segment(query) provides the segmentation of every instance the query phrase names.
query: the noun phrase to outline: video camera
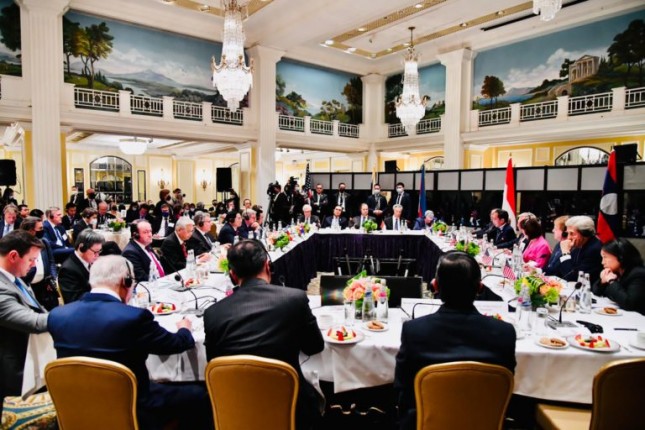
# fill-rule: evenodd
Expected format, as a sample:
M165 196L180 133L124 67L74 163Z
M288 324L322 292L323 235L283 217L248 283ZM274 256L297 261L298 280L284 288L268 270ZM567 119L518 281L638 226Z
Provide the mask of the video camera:
M290 195L295 189L295 188L298 184L298 180L296 177L292 176L289 179L289 180L285 186L284 187L284 191L286 195Z
M277 181L269 184L266 192L269 197L271 197L272 200L276 195L275 187L280 185L278 181Z

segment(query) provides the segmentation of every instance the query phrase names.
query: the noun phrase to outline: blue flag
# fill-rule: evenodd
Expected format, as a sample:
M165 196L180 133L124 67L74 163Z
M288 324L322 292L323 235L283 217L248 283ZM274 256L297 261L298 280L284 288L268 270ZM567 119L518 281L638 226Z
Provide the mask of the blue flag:
M427 206L426 200L425 179L425 165L422 165L419 192L418 216L419 217L424 217Z

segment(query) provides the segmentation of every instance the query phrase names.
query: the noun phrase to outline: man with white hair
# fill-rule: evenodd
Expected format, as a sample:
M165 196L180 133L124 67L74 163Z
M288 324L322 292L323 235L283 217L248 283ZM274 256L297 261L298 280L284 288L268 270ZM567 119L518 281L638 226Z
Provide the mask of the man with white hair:
M260 238L261 232L261 227L257 220L257 213L252 209L243 209L242 214L243 221L239 229L239 234L241 238L245 238L250 239Z
M386 218L384 222L384 229L391 230L400 231L408 227L408 223L406 219L402 215L404 208L401 204L395 204L393 207L393 213L392 217Z
M163 240L161 248L163 255L163 268L166 274L175 272L185 268L188 254L187 242L193 234L195 227L195 222L187 217L180 217L175 226L175 231ZM199 262L208 260L210 254L203 254L197 259Z
M308 204L304 204L302 208L303 214L298 217L298 222L300 223L314 225L320 225L320 220L318 216L312 214L312 206Z
M48 328L53 338L58 358L84 356L110 360L123 364L134 372L137 382L137 415L140 429L162 428L169 421L179 419L182 424L181 428L209 428L209 402L206 390L200 385L164 385L151 382L145 363L149 354L176 354L194 348L195 343L191 331L191 322L187 318L176 321L177 333L172 333L161 327L148 310L125 305L132 297L134 283L133 268L130 262L121 256L110 255L98 259L92 266L90 273L91 292L85 295L78 301L55 309L48 317Z
M434 214L432 210L426 210L423 217L418 217L415 222L413 230L429 230L432 226L434 222Z
M594 222L589 216L575 216L568 219L565 224L568 235L566 239L560 242L560 247L562 254L558 262L552 266L547 266L546 275L554 275L569 281L576 281L578 276L578 272L582 271L589 274L592 285L599 277L602 267L602 258L600 252L603 245L596 236Z

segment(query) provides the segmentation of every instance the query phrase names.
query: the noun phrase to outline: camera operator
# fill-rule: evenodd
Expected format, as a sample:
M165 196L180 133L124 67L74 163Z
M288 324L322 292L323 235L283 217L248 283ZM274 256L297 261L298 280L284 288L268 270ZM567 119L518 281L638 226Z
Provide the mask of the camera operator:
M173 190L173 199L172 197L173 206L178 205L183 205L183 199L186 195L184 194L180 188L177 188Z
M282 187L277 181L273 186L273 193L268 193L271 197L272 204L271 205L271 223L277 224L280 220L283 226L289 225L289 214L290 204L289 197L282 191Z

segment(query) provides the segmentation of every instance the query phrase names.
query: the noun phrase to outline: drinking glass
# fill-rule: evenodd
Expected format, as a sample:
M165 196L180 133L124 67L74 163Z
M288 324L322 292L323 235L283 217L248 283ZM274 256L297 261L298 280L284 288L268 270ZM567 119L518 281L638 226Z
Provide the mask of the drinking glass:
M345 300L343 304L344 312L344 325L348 327L353 326L355 319L355 312L356 314L355 304L353 300Z

